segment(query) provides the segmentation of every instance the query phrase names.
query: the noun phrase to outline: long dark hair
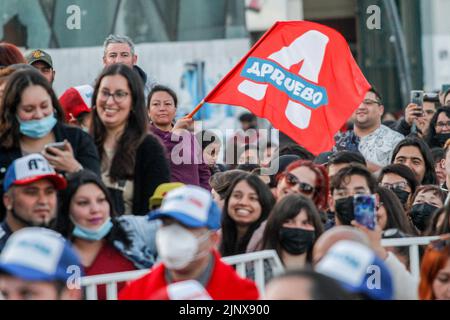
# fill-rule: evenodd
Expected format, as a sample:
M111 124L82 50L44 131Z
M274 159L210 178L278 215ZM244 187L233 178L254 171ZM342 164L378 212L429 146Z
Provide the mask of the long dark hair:
M254 232L264 220L266 220L275 202L275 200L269 188L258 176L249 174L243 174L236 177L229 188L225 199L222 217L222 239L219 250L222 256L229 256L244 253L251 238ZM257 193L259 202L261 207L261 214L258 220L251 224L242 239L238 240L238 234L236 222L229 216L228 209L228 205L232 194L237 184L242 181L247 182L250 187Z
M20 147L20 127L17 118L17 108L20 103L23 92L29 87L34 85L42 87L50 96L56 119L62 123L64 120L64 113L54 92L50 84L44 76L38 71L34 69L22 69L11 74L6 85L3 98L0 104L0 146L8 149Z
M396 156L402 147L413 146L418 148L424 160L425 164L425 174L423 180L418 183L424 185L431 184L435 185L438 184L435 169L434 163L431 151L427 144L423 140L419 138L413 137L408 137L398 143L393 152L392 156L391 163L394 163Z
M282 257L281 253L282 249L280 241L280 231L284 223L288 220L296 217L302 209L305 209L309 223L314 226L315 238L316 240L325 231L319 214L313 202L308 198L299 194L292 194L285 197L276 204L269 215L263 236L262 243L264 249L275 249L279 257ZM312 246L307 253L307 261L312 262Z
M425 233L426 236L432 236L445 234L450 233L450 209L449 205L446 205L435 212L432 217L428 227ZM438 221L443 215L443 218L442 225L438 227L437 225Z
M113 223L113 227L110 232L106 237L106 240L111 244L116 240L122 241L128 246L130 243L125 233L115 219L117 215L116 215L111 197L107 188L100 178L93 172L89 170L82 170L69 176L67 188L61 192L59 202L60 200L59 211L56 221L55 229L65 237L72 240L72 233L75 226L70 217L70 206L72 199L80 187L81 187L87 184L95 184L103 192L110 207L110 212L111 222Z
M147 114L145 110L145 101L142 81L136 72L124 64L114 64L105 68L99 77L96 83L92 99L92 105L95 105L102 80L107 76L120 75L126 79L131 93L132 102L131 103L131 109L124 132L120 137L112 160L109 174L112 181L125 180L132 180L134 175L135 161L136 151L147 134ZM107 130L98 115L97 110L93 113L93 124L90 128L101 159L102 160L105 154L103 146L107 135Z
M403 208L402 204L398 198L391 190L384 187L378 187L375 192L379 195L380 201L385 209L387 218L386 226L385 226L384 230L393 229L397 229L409 235L418 235L414 228L407 216L406 212Z
M437 147L444 147L438 143L435 138L437 134L435 129L438 118L440 114L444 112L446 116L450 118L450 108L449 106L445 106L437 109L433 117L430 122L428 133L425 138L425 140L429 146L430 148Z

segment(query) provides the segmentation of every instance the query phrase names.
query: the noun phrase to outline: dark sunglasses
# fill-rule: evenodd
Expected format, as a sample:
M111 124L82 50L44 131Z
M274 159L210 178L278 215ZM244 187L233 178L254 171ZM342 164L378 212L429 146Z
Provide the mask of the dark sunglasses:
M304 194L308 196L312 194L314 191L314 187L307 183L301 182L300 181L296 176L290 173L285 173L285 176L287 184L291 187L294 187L295 185L299 185L300 191Z

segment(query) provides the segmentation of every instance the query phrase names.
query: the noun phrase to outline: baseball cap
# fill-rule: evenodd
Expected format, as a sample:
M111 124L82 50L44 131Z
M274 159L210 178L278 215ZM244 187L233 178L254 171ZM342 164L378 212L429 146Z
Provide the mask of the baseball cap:
M206 190L197 186L187 185L175 189L167 193L163 200L160 208L149 213L149 220L164 218L172 218L176 220L187 227L196 228L205 227L212 230L216 230L220 228L220 210L213 200L210 193Z
M370 299L379 300L389 300L393 299L393 287L391 274L388 268L385 264L369 247L354 241L343 240L336 243L329 250L316 266L316 271L339 281L344 288L350 292L363 294Z
M52 68L53 68L53 64L51 56L46 52L40 49L38 49L31 51L27 56L26 54L26 59L30 65L34 63L34 62L41 61L46 63Z
M322 152L324 153L320 153L314 160L313 163L321 165L327 165L329 161L329 160L334 153L332 152Z
M37 227L30 227L21 229L13 233L8 240L0 256L0 270L11 275L25 280L34 281L53 281L57 280L65 282L69 277L73 276L73 268L79 267L80 277L82 274L82 268L79 258L68 242L64 239L62 235L49 229Z
M163 183L158 186L151 197L149 201L149 207L152 208L155 206L157 206L161 205L163 199L168 192L172 190L180 187L185 186L185 184L180 182L172 182L170 183Z
M66 122L70 122L73 118L77 118L81 113L86 112L91 112L91 100L93 95L94 89L91 85L83 85L81 86L71 87L64 92L59 99L59 101L65 112Z
M13 185L26 185L42 179L50 179L58 190L65 189L67 185L65 178L61 175L56 173L45 158L41 154L35 153L16 159L8 168L3 183L3 188L5 192Z

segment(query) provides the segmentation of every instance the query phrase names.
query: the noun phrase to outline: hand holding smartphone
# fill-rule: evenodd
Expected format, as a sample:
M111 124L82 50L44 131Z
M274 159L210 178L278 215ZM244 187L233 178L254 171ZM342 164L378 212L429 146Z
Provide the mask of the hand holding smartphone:
M423 106L424 95L424 91L418 90L414 90L412 91L411 92L411 102L412 104L416 104L417 106L413 112L414 115L418 117L422 117L424 115Z
M55 148L61 150L65 150L66 146L65 148L66 143L64 142L56 142L52 143L46 144L44 148L46 152L48 152L50 154L55 155L49 151L49 148Z
M358 223L367 227L368 229L373 230L375 229L376 221L376 199L374 195L355 195L353 199L354 199L354 213L355 219Z

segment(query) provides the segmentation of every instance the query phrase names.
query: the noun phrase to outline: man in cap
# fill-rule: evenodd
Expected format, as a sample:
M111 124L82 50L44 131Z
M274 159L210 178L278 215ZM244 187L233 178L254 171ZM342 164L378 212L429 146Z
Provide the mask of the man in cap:
M119 299L125 300L158 299L155 293L175 282L190 280L196 280L204 287L211 298L217 300L231 300L235 299L244 300L248 299L253 300L258 299L259 295L256 285L250 280L239 277L232 267L221 261L220 256L215 248L218 241L217 231L220 227L220 210L214 202L209 192L197 186L184 186L171 191L167 194L159 210L153 211L149 214L149 220L161 219L163 224L157 232L156 237L156 244L161 263L155 266L150 273L139 279L132 282L119 293Z
M79 258L69 244L59 233L43 228L32 227L22 229L16 232L9 238L3 251L0 255L0 293L6 300L50 300L81 299L81 294L79 281L82 274L82 270Z
M339 281L345 290L359 295L363 298L371 300L392 300L394 296L393 281L390 270L383 261L379 258L375 252L368 247L358 242L344 240L338 242L332 246L321 260L315 267L316 271Z
M46 52L40 49L37 49L30 52L26 57L28 64L39 70L42 75L48 80L50 84L53 84L55 77L55 71L53 67L53 62L51 56Z
M395 254L385 249L381 243L381 230L378 225L374 230L370 230L354 221L351 222L354 227L346 226L340 226L334 227L324 233L319 237L314 245L313 252L313 264L318 265L323 258L328 254L333 245L341 241L347 241L358 243L371 249L383 262L387 267L391 273L394 291L394 299L399 300L416 300L418 295L417 288L418 283L406 268L404 264L397 258Z
M56 217L57 207L57 191L66 187L66 181L61 175L57 174L44 157L40 154L32 154L17 159L8 167L3 183L4 192L3 201L7 211L5 220L0 225L0 253L11 234L25 227L34 226L48 227L51 221Z

